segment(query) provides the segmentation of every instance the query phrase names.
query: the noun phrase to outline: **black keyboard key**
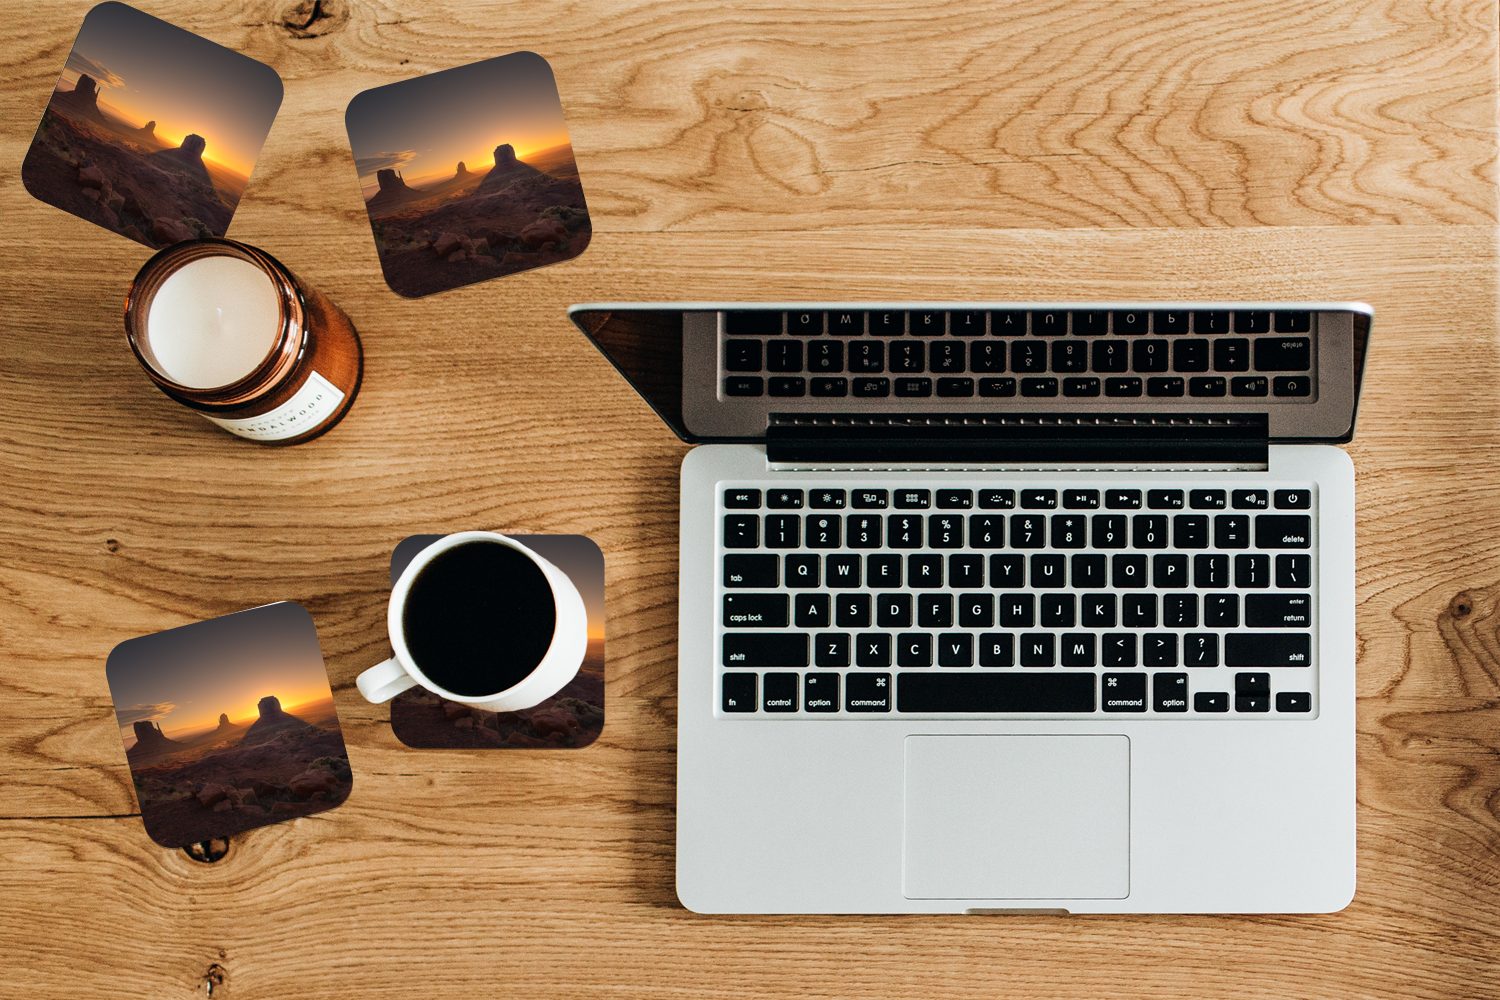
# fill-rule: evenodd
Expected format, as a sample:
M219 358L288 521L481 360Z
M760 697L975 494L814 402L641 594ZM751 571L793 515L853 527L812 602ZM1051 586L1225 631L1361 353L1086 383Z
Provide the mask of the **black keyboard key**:
M871 625L871 595L862 593L840 594L834 600L835 625L842 628L865 628Z
M1126 372L1128 366L1128 343L1123 341L1110 339L1103 339L1092 342L1092 366L1094 371L1103 374Z
M1075 510L1086 510L1097 509L1100 505L1100 494L1098 490L1086 489L1069 489L1062 492L1062 505L1064 509Z
M1240 695L1268 695L1270 691L1270 674L1262 672L1248 672L1235 674L1235 694Z
M866 560L866 574L869 587L900 587L902 579L902 569L904 562L900 555L889 554L869 555Z
M1095 515L1092 520L1093 547L1107 549L1125 548L1127 544L1127 519L1125 515L1110 514L1112 515Z
M1106 673L1101 676L1101 708L1106 712L1143 712L1147 711L1146 688L1146 675L1139 673Z
M1243 372L1249 370L1249 341L1242 338L1228 338L1213 341L1213 366L1215 370L1223 372Z
M784 549L797 548L800 542L800 518L796 515L768 515L765 520L765 543L767 548Z
M986 628L994 625L994 595L986 593L966 593L958 596L958 618L959 626L965 628Z
M1022 509L1035 510L1045 510L1056 509L1058 505L1058 494L1056 490L1044 489L1025 489L1020 492L1020 505Z
M1192 633L1183 635L1183 665L1190 668L1203 667L1215 667L1219 665L1218 635L1210 633Z
M1115 595L1111 594L1096 593L1084 595L1082 599L1082 623L1086 628L1114 628L1117 621L1117 603Z
M845 677L845 709L849 712L890 712L892 707L890 674L867 674L855 673Z
M945 314L939 311L907 311L907 326L909 334L916 336L927 337L939 336L946 333Z
M1117 589L1139 589L1147 586L1147 556L1140 554L1121 554L1112 557L1112 586Z
M1011 354L1011 371L1018 373L1038 373L1047 371L1047 355L1046 344L1038 341L1024 340L1012 343Z
M723 546L728 549L739 549L756 548L759 543L760 519L758 515L727 515L723 521Z
M841 311L828 314L828 333L839 336L858 336L864 332L864 313L855 311Z
M896 658L897 666L904 668L920 668L932 666L932 643L930 634L919 632L899 633L895 638Z
M789 600L786 594L763 594L734 593L724 595L722 607L723 622L727 628L761 628L786 627L789 623Z
M752 555L744 554L733 554L724 556L723 573L723 583L726 588L763 588L778 586L779 560L775 555L763 554Z
M1035 594L1001 594L998 601L1000 626L1008 628L1025 628L1035 626Z
M1052 344L1051 357L1052 371L1060 373L1075 373L1088 371L1088 348L1086 342L1077 340L1062 340Z
M1108 312L1103 310L1088 310L1086 311L1075 311L1070 314L1071 320L1071 334L1085 336L1102 336L1108 334Z
M1194 711L1204 713L1225 713L1229 711L1228 694L1223 692L1197 692L1194 696Z
M1006 353L1002 342L987 340L970 344L969 370L977 374L987 374L1000 373L1006 371Z
M1178 644L1177 635L1172 633L1150 633L1142 637L1142 665L1148 667L1178 667Z
M1076 596L1072 594L1053 594L1041 595L1039 622L1043 627L1054 628L1072 628L1076 623ZM1057 584L1047 583L1048 586L1061 585L1060 580Z
M875 312L867 314L867 327L869 334L876 336L899 336L905 334L905 314L900 312Z
M955 668L973 666L973 641L971 636L965 633L945 633L936 637L937 655L937 666Z
M1014 667L1014 639L1012 633L1000 633L990 632L981 634L978 638L979 664L983 667Z
M1020 712L1094 712L1094 675L1090 673L910 673L899 678L895 706L899 712L994 712L999 715Z
M1311 491L1303 489L1284 489L1274 491L1275 504L1278 508L1289 509L1309 509L1311 505Z
M1232 379L1230 385L1231 395L1239 397L1264 397L1268 395L1269 389L1268 379L1264 376L1241 376Z
M816 335L824 332L824 313L815 311L794 311L787 314L787 333L799 335Z
M1268 556L1260 554L1235 556L1235 586L1244 589L1266 588L1270 586L1270 565Z
M1031 334L1041 336L1058 336L1067 334L1067 313L1060 311L1053 311L1041 312L1037 311L1030 314Z
M932 395L933 389L933 383L930 378L922 377L897 378L895 385L895 396L904 398L921 397L928 397Z
M1103 636L1101 644L1101 656L1103 665L1112 668L1128 668L1137 666L1137 653L1136 636L1128 633L1109 633Z
M937 396L941 398L957 398L972 397L975 392L975 383L972 378L962 377L944 377L937 380Z
M1020 666L1026 668L1048 668L1056 666L1055 637L1050 633L1034 633L1024 633L1018 637L1018 661Z
M861 633L855 637L855 661L857 666L863 668L888 668L891 664L891 635L883 633Z
M1224 635L1224 660L1227 667L1300 667L1309 665L1311 661L1311 637L1304 633L1267 633L1231 632Z
M1136 310L1125 310L1111 312L1112 333L1117 334L1131 335L1146 334L1149 329L1149 315L1146 311Z
M1207 341L1199 340L1179 340L1173 344L1172 355L1173 370L1180 372L1202 372L1208 370L1209 360L1209 346Z
M1075 588L1098 587L1107 586L1107 557L1101 554L1076 554L1071 557L1071 586Z
M1189 394L1195 397L1224 397L1227 393L1227 382L1225 378L1219 376L1191 377L1188 386Z
M931 491L926 489L902 489L895 492L895 508L900 509L928 509L931 505Z
M1185 491L1178 489L1153 489L1146 492L1147 506L1153 509L1163 509L1180 510L1185 507Z
M1142 505L1142 491L1138 489L1111 489L1106 492L1106 507L1110 509L1139 509Z
M1058 549L1076 549L1085 547L1087 535L1086 528L1086 516L1079 514L1072 515L1059 515L1051 519L1051 539L1052 547Z
M1193 329L1196 334L1222 334L1230 331L1230 314L1226 311L1198 311L1193 314Z
M949 331L952 336L971 337L983 336L986 331L985 313L978 311L961 311L949 313Z
M1218 628L1233 628L1239 626L1239 596L1234 594L1204 594L1203 599L1203 622L1205 627Z
M805 522L806 547L818 549L836 549L842 546L842 517L836 515L809 515Z
M881 628L894 628L911 627L913 620L913 599L911 594L901 593L878 594L875 601L877 626Z
M1255 547L1261 549L1275 549L1308 548L1310 544L1311 520L1309 515L1262 514L1255 518Z
M1019 587L1024 585L1025 565L1023 556L1014 553L992 555L989 560L989 578L991 588Z
M972 490L945 489L936 491L936 505L938 509L957 510L963 510L972 509L974 502L974 496Z
M1274 395L1280 397L1307 397L1311 395L1311 381L1309 377L1304 375L1296 376L1278 376L1273 379L1272 390Z
M1020 336L1026 334L1027 330L1026 312L1017 310L995 311L990 314L990 334L1000 336Z
M1310 693L1304 692L1278 692L1275 698L1275 707L1277 712L1292 713L1307 713L1311 711Z
M1235 311L1234 316L1234 328L1236 332L1245 333L1264 333L1270 330L1270 311Z
M1148 373L1164 372L1168 370L1169 356L1169 342L1161 339L1151 338L1135 342L1132 354L1134 371Z
M892 373L905 374L916 374L924 371L926 354L922 344L914 341L899 341L890 344L889 355L889 369Z
M978 497L980 509L1010 509L1015 507L1016 497L1014 490L1006 489L985 489L979 491Z
M784 579L786 588L805 589L814 588L820 585L821 568L819 556L807 554L793 554L785 557ZM798 625L826 623L826 615L819 620L809 621L799 614ZM802 607L801 600L799 596L799 607ZM822 598L827 595L815 595Z
M724 386L724 395L732 397L758 397L764 393L764 379L758 376L733 376L725 379Z
M845 344L841 341L830 339L821 339L808 344L807 369L813 373L835 373L844 371Z
M1096 666L1095 636L1091 633L1067 633L1060 636L1061 662L1063 667L1090 668Z
M725 312L725 332L732 336L777 335L782 334L783 322L783 315L780 311L762 310L738 310Z
M857 509L883 509L887 507L889 502L889 494L887 490L881 489L859 489L852 492L853 507Z
M1122 610L1121 619L1123 626L1130 628L1151 628L1157 626L1157 599L1155 594L1126 594L1121 599Z
M1047 377L1025 378L1021 380L1021 395L1027 397L1054 397L1058 395L1059 385L1057 378Z
M1209 521L1206 515L1191 514L1193 515L1178 515L1173 518L1173 542L1176 547L1182 549L1198 549L1207 548L1209 544Z
M1185 394L1185 384L1184 379L1178 376L1158 376L1147 379L1146 391L1148 396L1155 397L1179 397Z
M963 547L964 539L964 518L960 515L952 514L932 515L928 517L928 547L935 549L954 549Z
M805 396L807 390L806 379L799 377L780 376L769 379L769 395L776 397L798 397Z
M809 499L810 505L813 509L824 510L832 510L843 509L847 502L847 495L845 491L840 489L815 489L810 492Z
M722 663L728 667L805 667L809 664L808 651L808 636L800 633L736 633L725 633L722 639Z
M1135 515L1132 519L1132 542L1134 547L1140 549L1159 549L1166 548L1168 544L1168 521L1166 515Z
M984 557L976 554L956 554L948 556L948 585L952 589L982 586L984 582Z
M1186 555L1174 553L1172 554L1157 554L1152 557L1152 585L1158 589L1187 586L1188 564ZM1175 624L1169 620L1168 624Z
M1310 584L1310 555L1277 555L1275 567L1277 587L1289 589L1307 588Z
M1154 311L1152 315L1153 333L1160 335L1167 335L1184 334L1189 332L1189 314L1185 311Z
M1271 337L1256 340L1254 344L1254 363L1256 371L1283 372L1296 372L1307 371L1310 367L1310 340L1306 338Z
M847 520L847 546L853 549L863 549L878 548L882 545L883 529L883 520L879 514L865 514L863 515L850 515Z
M964 343L953 340L942 340L931 343L929 351L929 371L938 374L957 374L965 371L966 352Z
M826 573L826 586L832 589L846 589L860 586L861 579L861 560L857 554L832 554L827 557L825 565Z
M853 383L853 395L862 398L878 398L890 396L891 387L889 378L879 377L881 378L856 378Z
M1071 377L1063 379L1063 396L1076 398L1083 397L1096 397L1101 394L1102 386L1100 379L1096 377Z
M1311 597L1307 594L1256 594L1245 597L1245 625L1252 628L1305 628L1311 626Z
M1280 310L1274 313L1274 328L1276 332L1293 333L1307 333L1311 331L1311 311Z
M763 689L762 700L762 709L767 712L794 712L798 710L798 676L792 673L766 673L762 678Z
M733 339L726 342L725 347L724 363L727 371L740 373L751 372L758 372L762 370L762 342L758 340Z
M877 340L862 340L850 344L848 350L848 369L852 374L877 374L885 371L885 342Z
M1008 377L1002 378L983 378L979 380L979 394L984 397L1014 397L1017 392L1017 379Z
M1188 711L1188 676L1184 673L1157 673L1152 676L1152 695L1153 709L1158 712L1179 713Z
M850 644L850 636L845 633L830 632L817 634L813 640L815 664L819 667L840 668L847 668L851 663Z
M811 395L815 397L843 397L849 395L849 387L848 380L843 377L825 377L812 378L811 385Z
M1127 377L1112 377L1105 380L1105 395L1112 397L1138 397L1142 395L1143 389L1143 381L1138 377L1131 376Z
M809 673L803 677L803 707L806 712L837 712L841 706L839 694L840 678L837 673Z
M758 708L757 686L759 681L755 673L725 673L721 679L721 708L724 713L754 713Z
M1227 497L1225 490L1196 489L1189 491L1189 506L1195 509L1222 509L1226 507Z
M766 369L774 373L796 373L804 370L804 361L803 343L799 341L781 340L769 342L766 346Z
M804 506L805 500L804 492L799 489L775 489L767 491L766 504L770 509L800 509Z
M1242 713L1263 713L1269 711L1269 695L1235 695L1235 711Z
M1268 505L1268 493L1264 490L1235 490L1232 494L1232 500L1234 507L1241 509L1266 509Z
M724 492L724 505L726 509L758 509L761 503L762 494L759 489L729 489Z
M887 543L889 547L900 549L914 549L921 548L923 544L923 524L921 516L911 515L893 515L887 517Z

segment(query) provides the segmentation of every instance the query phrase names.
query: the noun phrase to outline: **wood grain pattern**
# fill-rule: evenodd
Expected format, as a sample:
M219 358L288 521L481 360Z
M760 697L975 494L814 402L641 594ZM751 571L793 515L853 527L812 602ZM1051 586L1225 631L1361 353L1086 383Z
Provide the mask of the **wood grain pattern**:
M18 166L87 3L0 3L10 37L0 54L0 274L0 955L0 996L55 997L269 996L392 998L439 992L582 997L1500 997L1500 393L1495 184L1496 4L1399 0L1258 3L1034 0L1006 5L597 3L152 2L149 11L273 64L287 81L286 101L230 234L268 248L348 309L367 343L367 382L349 419L325 439L286 451L233 441L155 395L123 345L118 304L143 250L29 199ZM1330 916L1230 918L701 918L680 909L672 894L677 470L683 450L563 318L569 302L618 299L1239 297L1365 299L1378 314L1355 455L1359 496L1359 893L1348 911ZM352 688L357 671L384 655L382 592L390 546L406 533L477 526L591 534L606 551L609 651L606 729L596 746L576 754L412 753ZM236 838L225 860L206 866L150 844L140 827L103 677L104 656L122 639L282 597L302 601L316 618L357 778L343 808ZM524 47L546 54L558 72L597 235L579 261L418 301L400 300L381 283L342 129L342 108L359 89Z

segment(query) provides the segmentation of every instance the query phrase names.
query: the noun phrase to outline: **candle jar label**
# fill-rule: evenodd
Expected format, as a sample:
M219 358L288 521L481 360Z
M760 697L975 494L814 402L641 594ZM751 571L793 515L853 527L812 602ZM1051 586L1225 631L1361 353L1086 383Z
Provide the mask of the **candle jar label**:
M286 402L261 415L245 418L227 419L204 414L205 418L237 436L259 441L273 441L289 439L304 433L315 427L335 412L344 398L344 393L316 371L312 371L300 389Z

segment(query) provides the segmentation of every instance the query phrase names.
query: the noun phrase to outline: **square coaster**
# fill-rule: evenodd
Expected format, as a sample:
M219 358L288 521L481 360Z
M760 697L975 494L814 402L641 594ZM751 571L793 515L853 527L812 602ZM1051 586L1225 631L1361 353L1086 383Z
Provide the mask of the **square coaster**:
M35 198L155 249L190 238L225 235L284 94L280 77L268 66L120 3L96 5L86 16L22 166L22 183Z
M520 52L365 91L353 98L345 115L348 134L382 270L389 286L400 295L417 297L566 260L581 254L591 238L591 225L553 74L545 59L533 52Z
M495 713L452 702L419 687L403 692L391 701L391 723L394 734L406 746L423 749L562 749L586 747L597 739L604 724L604 558L595 542L582 535L509 535L562 570L573 581L583 599L589 623L589 639L585 656L577 675L553 697L532 708L515 712ZM407 565L422 549L445 536L435 534L412 536L402 541L393 552L390 575L393 585Z
M331 809L345 801L352 787L352 775L312 617L297 603L281 602L123 642L108 657L106 673L145 828L151 839L165 847L180 847Z

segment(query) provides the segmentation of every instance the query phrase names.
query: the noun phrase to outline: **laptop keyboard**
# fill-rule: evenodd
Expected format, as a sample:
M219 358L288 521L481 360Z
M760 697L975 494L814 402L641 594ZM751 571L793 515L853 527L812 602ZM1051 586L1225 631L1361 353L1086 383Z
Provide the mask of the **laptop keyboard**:
M1314 395L1314 314L1304 310L1189 311L1149 310L794 311L740 310L724 312L721 339L721 389L723 397L898 399L965 398L1275 398L1284 402L1311 401Z
M1100 488L1047 486L915 488L873 482L867 487L720 485L716 631L719 711L734 716L938 716L1128 714L1171 717L1304 718L1315 712L1315 490L1288 483L1251 489L1204 479L1190 484Z

